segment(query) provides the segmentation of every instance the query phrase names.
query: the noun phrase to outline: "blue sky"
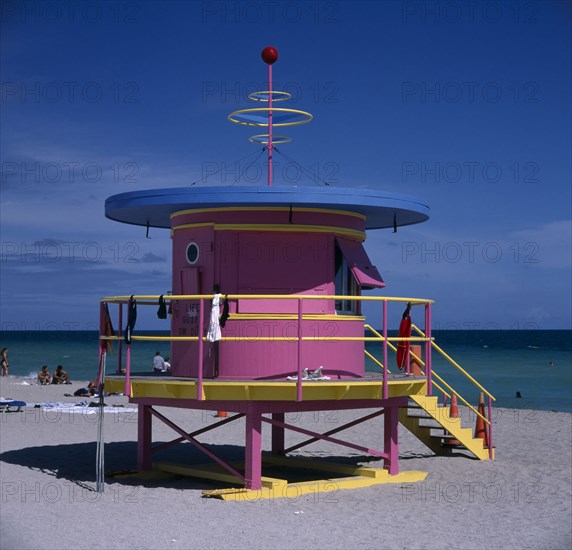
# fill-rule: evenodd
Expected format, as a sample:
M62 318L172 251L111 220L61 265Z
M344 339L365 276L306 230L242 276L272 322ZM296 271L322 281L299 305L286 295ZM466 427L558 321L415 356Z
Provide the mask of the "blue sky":
M571 328L571 8L568 2L305 2L241 2L3 2L1 16L1 320L1 329L94 329L99 298L110 294L161 293L170 288L170 242L168 231L152 230L148 240L142 228L115 223L104 218L104 200L112 194L146 188L186 186L225 164L227 168L200 185L230 185L236 177L236 160L257 150L247 139L252 133L225 120L229 111L249 107L248 92L265 88L266 71L259 54L265 45L274 45L281 54L273 72L277 87L294 94L289 106L312 112L315 120L288 132L294 142L282 147L285 153L335 186L374 188L424 197L432 209L429 222L392 231L369 232L366 250L386 280L388 294L435 298L434 320L437 328ZM317 185L277 156L275 185ZM241 184L265 184L264 167L251 167Z

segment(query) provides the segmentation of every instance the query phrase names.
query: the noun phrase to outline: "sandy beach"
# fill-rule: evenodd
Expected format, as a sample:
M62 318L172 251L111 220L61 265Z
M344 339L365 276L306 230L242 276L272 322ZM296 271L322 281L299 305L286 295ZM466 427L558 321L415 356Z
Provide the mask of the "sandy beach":
M0 545L1 549L142 548L170 549L189 548L404 548L419 549L434 548L565 549L571 547L572 415L565 413L497 408L493 419L497 460L488 463L463 457L436 457L402 427L400 431L400 469L428 471L426 481L413 485L386 485L354 490L339 490L293 498L230 503L201 497L201 489L216 487L202 480L175 477L125 478L107 477L104 494L94 492L97 415L27 408L19 412L1 413L1 518ZM105 415L105 472L136 467L137 417L125 396L108 396L105 404L117 407ZM0 380L0 396L33 403L86 401L78 397L63 397L86 383L76 382L67 386L22 385L23 379L11 378ZM244 424L239 421L199 438L216 452L232 458L241 458ZM319 442L297 451L299 455L382 467L382 462L349 449ZM360 411L287 415L287 421L322 432L359 416ZM189 431L215 422L212 413L161 408L161 412ZM382 421L377 418L346 431L347 439L382 448ZM184 443L161 452L156 459L180 462L206 462L192 446ZM153 442L170 441L175 434L162 424L154 423ZM297 442L301 436L288 434L287 444ZM264 432L264 449L269 447L269 432Z

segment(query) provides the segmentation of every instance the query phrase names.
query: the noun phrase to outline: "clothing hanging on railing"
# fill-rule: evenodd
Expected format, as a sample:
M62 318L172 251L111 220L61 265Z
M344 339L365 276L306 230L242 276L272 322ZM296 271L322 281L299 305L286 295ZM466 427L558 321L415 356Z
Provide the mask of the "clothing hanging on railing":
M137 309L136 300L131 296L128 303L128 317L127 324L125 330L124 340L127 345L131 345L131 339L133 330L136 323L137 313Z
M209 326L207 334L207 341L214 342L220 340L222 337L220 326L220 302L223 294L215 294L212 303Z

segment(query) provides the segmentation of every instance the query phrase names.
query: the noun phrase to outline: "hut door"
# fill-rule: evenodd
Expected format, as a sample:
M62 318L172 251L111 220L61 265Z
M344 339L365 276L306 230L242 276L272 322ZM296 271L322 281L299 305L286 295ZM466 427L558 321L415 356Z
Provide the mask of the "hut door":
M183 300L173 302L172 335L178 337L196 336L198 332L199 306L197 300ZM197 342L184 340L172 342L172 372L174 376L193 377L198 376ZM178 276L175 280L175 294L188 295L199 294L199 284L200 272L198 268L187 268L179 270Z
M184 336L197 336L199 332L199 304L198 300L186 300L181 303L182 309L181 321L179 331L179 335ZM180 282L181 294L186 295L195 295L200 294L199 282L200 278L200 272L198 268L189 268L180 270Z
M207 234L200 241L201 255L199 267L180 269L180 282L182 294L193 295L201 294L206 295L213 293L213 241L209 239ZM186 335L206 337L210 318L211 302L205 299L203 303L204 313L203 326L199 328L199 300L183 301L182 329L186 331ZM214 378L214 351L212 342L203 341L203 378ZM198 342L185 342L189 350L188 358L194 367L192 377L198 376Z

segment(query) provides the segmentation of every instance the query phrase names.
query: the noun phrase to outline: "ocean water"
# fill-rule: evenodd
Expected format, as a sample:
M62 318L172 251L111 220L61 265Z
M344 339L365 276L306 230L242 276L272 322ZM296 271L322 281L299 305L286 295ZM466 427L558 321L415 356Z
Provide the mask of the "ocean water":
M497 398L496 405L504 407L572 412L572 331L525 331L434 331L433 335L437 344ZM42 365L47 364L52 372L60 363L74 380L89 380L97 374L98 346L97 331L5 331L0 333L0 347L9 347L10 375L35 377ZM440 375L461 395L473 404L477 403L480 391L437 353L433 350L433 369ZM169 344L165 342L134 342L132 346L133 370L150 370L153 356L158 349L164 356L169 355ZM381 344L367 342L367 350L381 359ZM113 372L117 363L117 353L108 355L108 372ZM389 353L389 369L397 373L394 353ZM366 370L373 371L380 370L371 360L367 359ZM523 397L515 398L517 390ZM151 332L158 335L167 332Z
M435 342L465 370L496 398L496 406L514 408L572 412L572 330L522 330L484 331L433 331ZM448 362L433 349L432 356L433 370L473 405L478 403L480 391ZM395 354L389 354L389 367L394 373L398 370L395 366ZM379 344L368 343L367 348L371 353L371 347L381 348ZM366 370L374 370L371 359ZM516 391L521 393L522 398L516 398ZM379 357L381 352L374 354ZM441 394L436 390L435 395Z

